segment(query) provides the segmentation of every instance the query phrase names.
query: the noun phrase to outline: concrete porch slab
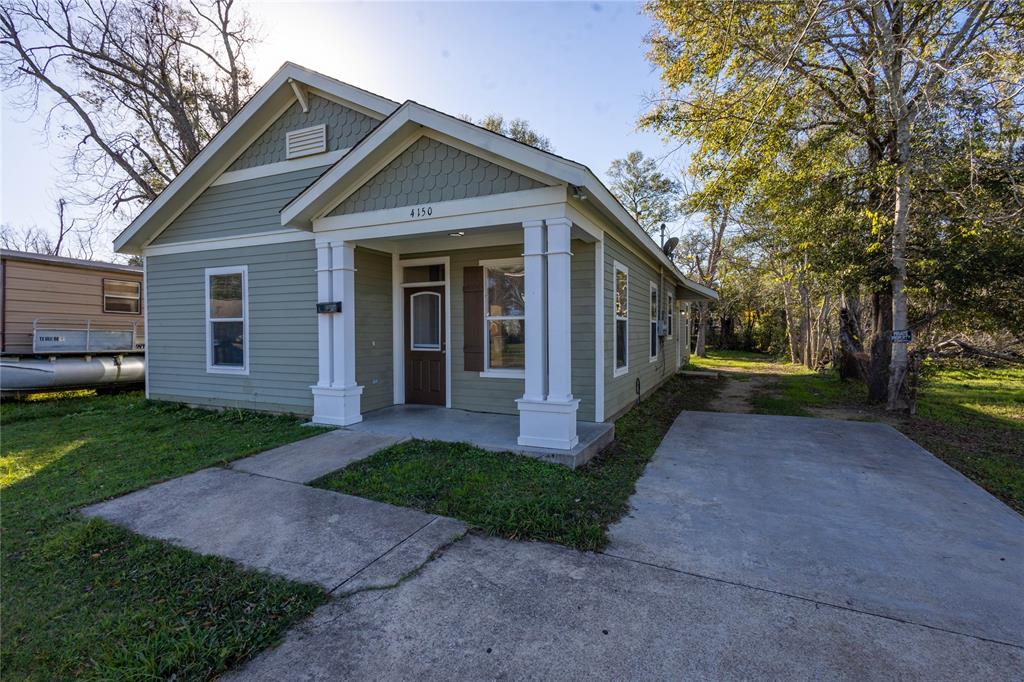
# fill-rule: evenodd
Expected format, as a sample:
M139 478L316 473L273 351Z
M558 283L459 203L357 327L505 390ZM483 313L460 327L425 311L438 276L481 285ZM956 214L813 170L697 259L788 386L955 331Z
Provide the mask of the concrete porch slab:
M245 566L334 590L360 575L360 587L391 585L420 565L437 549L463 533L467 526L455 520L285 481L219 468L210 468L82 509L84 515L102 518L149 537L163 540L201 553L229 558ZM370 566L383 559L381 567ZM424 538L414 540L423 531Z
M401 440L401 437L343 430L337 430L285 445L230 463L232 469L297 483L308 483L376 452Z
M519 428L519 416L476 412L425 405L406 404L393 406L365 413L362 422L345 428L356 431L394 437L469 443L482 449L499 452L512 452L575 468L590 460L613 440L615 426L611 423L577 422L578 445L567 451L521 446L517 443Z

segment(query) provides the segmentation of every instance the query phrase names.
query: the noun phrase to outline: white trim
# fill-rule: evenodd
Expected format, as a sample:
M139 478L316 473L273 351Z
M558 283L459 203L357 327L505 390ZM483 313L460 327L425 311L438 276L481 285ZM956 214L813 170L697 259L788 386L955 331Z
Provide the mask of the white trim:
M449 256L401 260L397 260L397 272L393 282L393 296L400 294L400 304L404 309L404 289L396 286L401 278L402 268L423 265L433 265L440 264L444 265L445 277L443 286L445 291L445 359L446 385L445 408L452 408L452 365L451 336L452 330L451 305L451 269ZM393 343L393 348L400 348L402 352L393 353L393 373L396 378L401 374L403 403L405 402L404 391L404 382L405 378L404 363L405 357L404 350L405 316L403 311L394 316L400 321L397 326L393 324L393 334L397 333Z
M604 236L602 232L595 246L595 373L595 422L604 422L605 380L605 345L604 274Z
M564 187L557 186L495 194L464 199L437 202L432 204L416 205L319 218L313 220L313 230L317 232L347 230L363 227L378 227L386 225L411 224L425 227L405 234L437 231L450 228L446 218L513 209L564 204L566 199ZM432 210L428 217L418 217L412 214L417 210L428 207Z
M516 369L488 369L479 373L480 378L511 379L525 380L525 369L518 370Z
M149 302L148 295L148 263L147 258L144 254L142 257L143 265L143 315L144 333L143 337L145 355L144 360L145 398L150 399L150 362L148 337L149 331L148 306Z
M405 404L404 348L403 323L404 290L401 286L402 272L399 253L396 251L392 253L392 337L393 359L393 404Z
M415 282L403 283L400 285L403 289L406 288L411 288L436 287L445 285L442 279L441 281L433 281Z
M297 100L301 107L304 114L309 113L309 104L308 95L300 83L291 78L289 82Z
M249 324L248 301L248 274L247 265L236 265L204 269L205 289L205 307L206 369L207 373L243 375L249 375ZM241 367L225 366L214 365L212 355L212 325L214 321L210 316L210 279L212 275L241 274L242 316L240 320L243 325L243 363ZM216 321L239 321L239 318L217 318Z
M629 373L629 353L630 349L629 332L630 303L629 298L629 272L628 267L613 259L613 275L612 279L613 291L612 303L613 313L613 378L624 376ZM617 300L618 293L617 274L621 270L626 276L626 315L624 319L626 323L625 344L625 358L626 364L622 367L617 367L618 345L617 324L619 317L617 310Z
M147 246L143 251L144 256L156 256L195 252L248 247L311 240L315 239L316 235L298 230L287 229L235 236L226 236L206 239L194 240L151 246Z
M525 257L512 257L514 258L484 259L478 261L478 265L483 268L483 313L484 335L484 370L480 373L480 377L524 379L526 375L524 351L524 368L490 368L490 351L489 320L522 320L525 329L526 316L525 299L525 289L524 293L524 314L520 316L494 316L489 314L488 285L488 273L490 269L522 267L525 281Z
M437 299L436 303L437 311L439 318L442 313L440 302L441 294L435 291L420 291L412 294L408 297L410 302L409 311L409 315L410 341L408 350L422 352L442 352L442 342L438 333L438 339L436 344L428 346L416 346L414 338L414 323L413 314L415 307L411 302L419 296L432 296ZM426 288L427 285L421 285L421 288Z
M651 348L652 340L654 344L655 354L649 356L649 363L657 362L660 352L660 346L658 332L658 326L660 318L659 314L660 310L661 297L658 284L654 281L650 281L649 293L654 295L655 299L654 304L654 310L652 314L651 309L652 302L649 294L646 304L647 303L648 312L654 316L649 320L648 336L649 336L647 345L649 353Z
M674 313L673 309L675 305L675 295L666 290L665 295L665 303L664 308L667 312L666 321L667 327L666 332L666 338L670 339L674 339L674 334L676 327L675 320L673 319Z
M342 158L351 148L344 148L304 157L266 164L234 171L226 171L213 181L210 186L217 186L277 175L319 167L326 167L332 165Z

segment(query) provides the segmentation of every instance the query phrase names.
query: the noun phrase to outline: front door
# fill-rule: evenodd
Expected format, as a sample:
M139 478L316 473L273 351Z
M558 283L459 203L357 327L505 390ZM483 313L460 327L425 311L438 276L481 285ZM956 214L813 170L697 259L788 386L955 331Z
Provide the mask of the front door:
M446 361L444 303L444 287L439 287L405 288L405 363L406 403L446 405Z

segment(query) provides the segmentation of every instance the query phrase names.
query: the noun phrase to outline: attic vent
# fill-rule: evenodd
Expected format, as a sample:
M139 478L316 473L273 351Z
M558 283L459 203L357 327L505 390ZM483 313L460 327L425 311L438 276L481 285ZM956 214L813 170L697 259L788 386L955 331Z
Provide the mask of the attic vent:
M322 124L312 127L286 132L286 158L290 159L326 152L326 124Z

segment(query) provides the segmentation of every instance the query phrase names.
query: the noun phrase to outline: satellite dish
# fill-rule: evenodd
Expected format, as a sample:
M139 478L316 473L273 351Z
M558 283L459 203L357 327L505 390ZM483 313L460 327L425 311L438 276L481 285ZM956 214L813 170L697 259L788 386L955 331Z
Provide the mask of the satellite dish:
M679 244L679 237L672 237L664 244L662 248L665 255L671 257L673 252Z

